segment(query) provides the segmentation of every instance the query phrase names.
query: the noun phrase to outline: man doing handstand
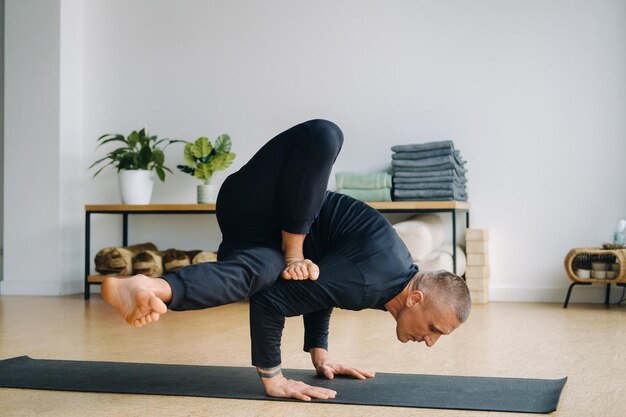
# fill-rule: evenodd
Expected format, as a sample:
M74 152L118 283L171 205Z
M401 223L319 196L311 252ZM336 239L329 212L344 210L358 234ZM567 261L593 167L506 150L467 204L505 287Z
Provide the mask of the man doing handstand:
M340 373L358 378L374 377L373 373L332 363L328 357L328 328L332 309L336 307L352 310L372 308L388 311L397 322L396 335L401 342L416 341L432 347L441 335L449 334L468 318L471 306L468 288L461 278L448 272L419 272L407 249L390 224L379 212L359 201L344 195L326 191L331 169L343 143L343 135L335 124L322 120L314 120L297 125L273 138L241 169L227 178L221 188L217 202L217 219L223 235L217 262L191 265L153 279L139 274L129 279L107 278L102 285L103 296L130 324L139 327L156 321L168 310L195 310L250 299L250 330L252 345L252 364L256 366L267 395L305 400L335 398L335 391L286 379L281 372L280 344L285 317L303 315L305 330L304 350L309 352L317 373L329 378Z

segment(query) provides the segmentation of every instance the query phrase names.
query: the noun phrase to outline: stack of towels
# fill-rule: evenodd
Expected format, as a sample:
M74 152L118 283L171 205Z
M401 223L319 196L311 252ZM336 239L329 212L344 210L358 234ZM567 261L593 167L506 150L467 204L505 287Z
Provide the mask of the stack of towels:
M393 199L397 201L448 200L467 201L468 197L466 187L466 171L464 167L466 162L462 158L459 151L454 149L453 141L438 141L420 144L400 145L392 146L393 188Z
M344 172L338 172L336 175L337 192L348 195L359 200L368 202L377 201L392 201L391 195L392 181L392 175L386 172L366 173Z

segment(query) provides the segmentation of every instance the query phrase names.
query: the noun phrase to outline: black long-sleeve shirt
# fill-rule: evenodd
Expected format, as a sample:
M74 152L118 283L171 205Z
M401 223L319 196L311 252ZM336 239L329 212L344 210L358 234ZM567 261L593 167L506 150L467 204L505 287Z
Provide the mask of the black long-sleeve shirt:
M250 300L250 327L252 343L252 364L264 368L275 367L281 363L280 346L285 317L303 315L305 328L304 350L319 346L327 350L328 326L333 307L354 310L373 308L385 310L384 305L402 290L417 270L406 247L386 218L366 204L341 194L327 192L319 216L313 224L304 244L304 255L315 262L320 268L320 275L317 281L308 280L298 281L279 279L268 288L252 296Z

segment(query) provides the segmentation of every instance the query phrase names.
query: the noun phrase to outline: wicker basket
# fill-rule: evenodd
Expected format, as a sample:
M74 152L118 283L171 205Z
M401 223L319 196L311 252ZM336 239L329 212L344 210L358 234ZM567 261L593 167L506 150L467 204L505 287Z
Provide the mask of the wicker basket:
M588 248L577 248L571 250L566 256L564 262L566 272L570 280L577 282L592 283L622 283L626 282L626 249L614 249ZM619 263L619 270L616 278L607 279L591 278L581 278L576 275L574 269L591 269L591 262Z

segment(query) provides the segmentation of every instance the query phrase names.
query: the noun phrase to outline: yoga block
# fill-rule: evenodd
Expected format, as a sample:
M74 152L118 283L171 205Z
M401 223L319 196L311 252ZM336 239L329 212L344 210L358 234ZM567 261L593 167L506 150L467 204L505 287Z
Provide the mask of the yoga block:
M489 239L489 230L487 229L475 229L470 228L466 229L466 241L488 241Z
M488 303L489 299L487 291L470 291L471 301L472 299L472 304L484 304Z
M487 292L488 288L489 280L484 278L467 278L466 283L470 291L471 292L475 291L480 292Z
M489 264L489 254L487 253L469 253L465 256L467 256L467 265L470 266L488 266Z
M485 279L489 278L489 267L487 266L467 266L465 274L465 277L469 279L469 278L478 279Z
M471 253L488 253L488 242L486 241L467 241L466 244L466 253L470 254Z

